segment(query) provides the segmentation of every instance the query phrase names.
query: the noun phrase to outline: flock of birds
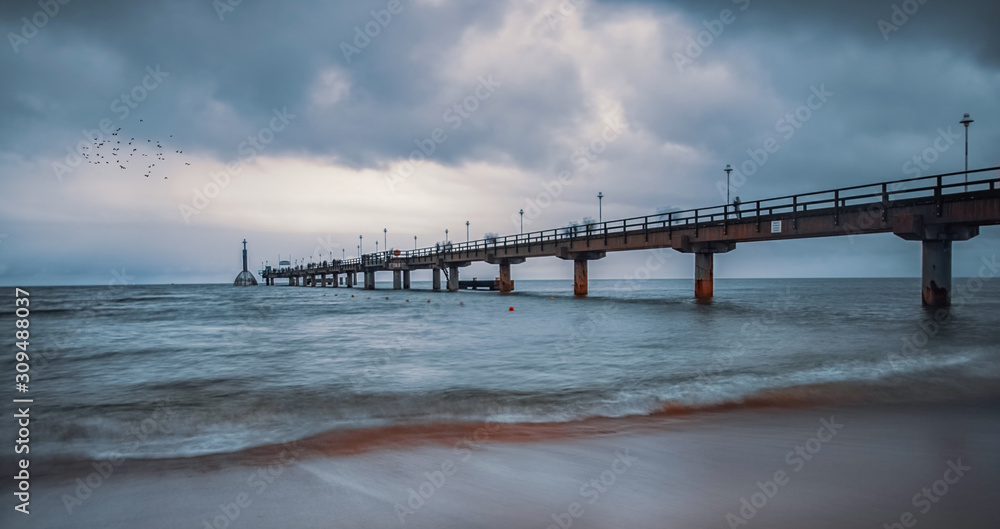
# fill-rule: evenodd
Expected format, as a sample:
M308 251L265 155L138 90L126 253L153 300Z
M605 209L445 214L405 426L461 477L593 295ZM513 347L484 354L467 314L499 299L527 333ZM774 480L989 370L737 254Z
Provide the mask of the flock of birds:
M156 152L151 148L154 140L146 138L145 143L131 136L123 146L124 135L120 135L122 128L120 127L112 133L110 138L94 137L93 147L84 147L83 156L89 163L99 165L103 164L108 165L114 163L122 170L127 170L131 167L139 167L147 161L138 162L144 157L149 159L151 154L155 161L151 161L144 169L144 176L148 178L152 175L158 161L165 162L167 158L161 140L155 140ZM140 150L144 145L150 148L148 153ZM183 154L183 150L175 150L174 154ZM134 158L136 164L130 165ZM192 165L186 161L184 165ZM144 122L140 118L139 123ZM173 137L172 133L169 137Z

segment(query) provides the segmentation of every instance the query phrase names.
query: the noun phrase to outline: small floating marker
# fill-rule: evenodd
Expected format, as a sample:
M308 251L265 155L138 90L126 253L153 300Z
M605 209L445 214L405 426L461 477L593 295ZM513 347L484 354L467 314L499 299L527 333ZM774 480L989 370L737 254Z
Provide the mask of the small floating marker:
M404 301L409 302L409 300L407 299Z
M390 299L388 298L390 297L385 297L386 300Z
M509 311L514 311L514 307L510 306L512 307L509 307Z
M427 303L431 303L431 300L427 300Z
M350 296L353 298L356 296L352 295Z

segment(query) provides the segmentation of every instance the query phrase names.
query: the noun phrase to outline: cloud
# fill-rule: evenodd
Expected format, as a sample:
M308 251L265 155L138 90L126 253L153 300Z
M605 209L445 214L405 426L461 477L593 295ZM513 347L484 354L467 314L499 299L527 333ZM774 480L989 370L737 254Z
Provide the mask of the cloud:
M212 248L222 234L295 234L309 247L311 235L341 237L350 249L357 234L389 229L431 243L470 220L479 232L512 232L511 216L566 171L574 178L532 221L532 229L558 226L596 214L595 193L603 191L605 217L640 215L667 206L692 207L721 202L725 163L740 168L771 137L781 144L736 190L744 200L905 177L905 164L968 111L977 120L970 131L970 166L989 166L998 162L987 147L1000 141L998 37L992 25L1000 6L974 2L897 2L689 1L510 0L499 2L403 1L389 20L381 14L389 2L267 4L244 2L220 18L210 3L191 0L156 6L130 2L68 3L25 43L0 53L0 68L9 73L0 87L0 194L22 198L0 212L0 233L28 221L62 223L77 241L99 240L91 225L130 236L100 246L128 245L141 253L163 246ZM192 166L164 166L165 181L81 167L58 181L51 168L103 121L157 139L171 138L169 147L189 153ZM205 211L186 223L177 210L232 162L243 168ZM241 163L240 146L267 126L277 108L298 116L253 158ZM395 187L386 184L438 128L448 137ZM36 4L0 5L2 28L17 34ZM820 86L833 94L788 133L787 125ZM960 148L942 151L926 173L956 170L963 162ZM196 257L179 250L148 266L177 271ZM61 267L64 251L41 244L36 259ZM170 73L153 89L140 89L151 68ZM612 142L602 138L610 122L620 124ZM879 19L897 26L886 41ZM161 236L155 244L142 239L141 229ZM893 5L912 12L895 20ZM488 97L483 97L483 79L493 79ZM343 43L359 49L345 59ZM122 113L123 96L135 103Z

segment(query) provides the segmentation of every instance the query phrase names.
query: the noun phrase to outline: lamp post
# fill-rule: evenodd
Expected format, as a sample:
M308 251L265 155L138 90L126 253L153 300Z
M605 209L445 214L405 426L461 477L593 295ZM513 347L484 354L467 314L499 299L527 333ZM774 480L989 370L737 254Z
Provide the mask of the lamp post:
M445 233L446 237L445 240L446 244L448 241L448 236L449 230L447 229L446 228Z
M342 248L342 259L343 261L346 257L346 249L344 248Z
M599 192L597 196L599 200L599 223L602 222L602 200L604 196L602 192Z
M965 191L968 192L968 173L968 135L969 125L975 121L970 118L970 114L965 113L960 123L964 125L965 129L965 176L964 174L965 182Z
M519 210L520 218L520 233L523 234L523 216L524 212L523 208Z
M363 251L363 235L359 235L359 257Z
M469 229L470 225L470 221L467 220L465 224L466 224L467 230L467 242L468 244L470 240Z
M730 204L730 175L733 169L729 163L724 170L727 175L727 198L726 205Z
M414 235L414 250L417 250L417 235Z
M378 251L378 246L377 239L375 243L376 247L376 252L375 252L377 255Z
M387 228L385 228L383 229L384 235L384 246L383 246L386 250L388 249L387 240Z

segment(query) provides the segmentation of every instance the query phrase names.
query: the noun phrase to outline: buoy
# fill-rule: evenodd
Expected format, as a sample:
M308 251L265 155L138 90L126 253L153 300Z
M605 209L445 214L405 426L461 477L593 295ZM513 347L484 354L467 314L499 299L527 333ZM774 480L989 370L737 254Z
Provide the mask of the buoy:
M427 303L431 303L431 301L429 300L427 300Z
M406 301L407 302L409 302L408 298Z
M356 296L352 295L350 296L353 298Z
M509 307L509 311L514 311L514 307L510 306L512 307Z
M387 300L390 298L388 297L384 298Z

